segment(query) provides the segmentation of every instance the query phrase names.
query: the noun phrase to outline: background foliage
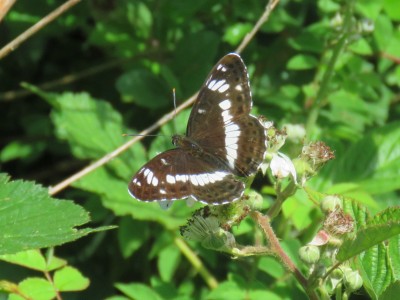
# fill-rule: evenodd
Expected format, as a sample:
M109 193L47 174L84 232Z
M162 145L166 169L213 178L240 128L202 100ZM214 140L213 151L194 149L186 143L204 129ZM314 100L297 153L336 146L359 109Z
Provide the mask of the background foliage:
M176 96L179 103L198 90L210 69L220 57L233 50L255 24L267 4L260 1L167 1L93 0L81 2L0 61L1 150L0 155L1 170L15 179L31 180L46 186L52 186L126 142L121 133L134 133L149 126L172 108L172 88L176 88ZM324 167L307 186L323 193L336 193L352 198L369 209L372 214L399 203L400 165L399 89L400 83L400 11L396 0L344 1L321 0L317 1L281 1L268 20L242 54L249 71L256 114L267 116L279 128L285 124L304 124L310 140L322 140L333 149L337 158ZM127 194L127 183L138 168L156 153L170 147L169 137L148 137L102 167L87 175L57 196L72 200L90 213L93 228L113 224L119 228L90 235L77 241L55 248L54 252L80 271L91 283L85 291L65 295L65 299L98 299L120 295L134 299L257 299L263 296L271 299L304 295L296 283L274 259L267 257L232 260L225 255L205 249L195 243L191 245L208 270L221 284L211 292L206 277L199 275L177 246L178 229L199 205L189 208L182 200L175 203L169 211L162 211L158 205L137 202ZM311 239L321 218L318 208L300 191L285 202L281 213L273 224L283 245L297 263L296 250ZM34 1L18 1L0 25L0 44L5 44L63 2L48 0L39 5ZM50 226L53 202L48 204L42 188L30 182L30 188L19 192L35 196L36 208L49 219L42 219L43 224ZM36 273L2 261L0 265L0 278L17 282ZM249 219L233 230L242 241L251 245L259 233ZM252 187L262 192L266 208L274 200L268 181L260 176ZM68 226L80 226L88 221L86 213L74 204L65 201L65 214L76 210L76 217ZM162 134L184 133L188 111L176 117L176 128L169 124L161 129ZM51 246L86 235L91 229L71 233L71 228L64 228L72 237L56 242L39 240L39 247ZM381 295L387 284L384 279L375 282L371 279L367 289L370 297ZM297 153L301 141L293 140L284 150L288 153ZM350 25L342 22L352 5ZM54 268L42 266L31 269L49 272ZM83 284L69 290L80 290L88 285ZM1 184L6 186L8 179L2 177ZM333 69L331 80L325 76ZM9 183L19 187L20 180ZM3 187L0 194L8 195Z

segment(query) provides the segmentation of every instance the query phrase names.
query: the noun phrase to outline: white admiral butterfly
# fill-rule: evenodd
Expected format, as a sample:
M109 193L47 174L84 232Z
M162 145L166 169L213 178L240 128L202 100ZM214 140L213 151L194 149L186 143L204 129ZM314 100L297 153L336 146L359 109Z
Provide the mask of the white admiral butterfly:
M244 63L238 54L230 53L222 58L213 68L206 81L201 88L191 112L187 127L186 135L182 136L174 135L172 141L177 148L166 151L153 158L138 171L129 184L129 192L134 198L144 201L160 201L181 199L191 197L200 202L217 205L231 202L238 199L243 195L245 184L236 177L247 177L255 173L263 161L266 150L266 134L264 126L257 118L250 114L252 103L248 74Z

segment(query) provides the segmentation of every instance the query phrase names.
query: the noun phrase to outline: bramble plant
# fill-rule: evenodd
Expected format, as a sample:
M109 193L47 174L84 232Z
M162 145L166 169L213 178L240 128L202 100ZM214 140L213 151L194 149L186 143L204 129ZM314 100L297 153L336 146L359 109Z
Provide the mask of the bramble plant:
M210 299L347 299L351 297L370 299L397 299L400 274L400 214L399 205L400 176L400 110L398 105L400 80L400 12L396 1L319 0L315 2L273 0L263 3L257 0L225 2L221 1L90 1L68 0L60 6L58 1L48 0L39 6L35 1L9 1L0 8L1 141L0 160L0 298L17 299ZM214 64L229 51L240 53L248 69L254 107L252 113L264 122L268 137L268 149L265 160L256 176L246 179L246 189L242 199L226 205L210 206L178 200L166 211L156 203L144 203L131 198L127 191L127 183L135 172L149 159L171 147L170 136L185 132L193 96ZM174 87L178 106L174 111L171 91ZM122 133L135 135L131 140ZM156 137L148 135L159 129Z

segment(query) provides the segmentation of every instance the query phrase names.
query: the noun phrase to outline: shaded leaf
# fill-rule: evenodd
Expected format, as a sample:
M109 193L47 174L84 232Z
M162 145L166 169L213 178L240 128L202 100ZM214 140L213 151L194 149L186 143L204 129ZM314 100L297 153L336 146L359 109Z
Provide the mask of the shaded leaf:
M133 102L140 106L152 109L162 108L172 104L170 98L171 92L165 81L146 69L136 69L125 73L120 76L117 81L116 86L122 97L125 102Z
M336 182L356 182L371 194L378 193L385 193L400 188L400 153L398 145L400 138L400 122L394 122L373 131L369 134L364 135L362 139L348 147L343 155L339 157L334 167L334 177Z
M166 282L169 282L172 278L174 274L174 273L179 265L181 254L179 250L176 246L175 244L171 244L170 246L166 247L159 253L158 260L158 267L160 274L161 278Z
M126 258L130 257L133 253L141 247L144 242L146 242L149 237L149 227L147 223L138 221L130 217L124 217L119 224L118 237L119 246L121 250L123 257Z
M287 68L293 70L302 70L311 69L318 65L318 60L313 56L300 54L293 57L289 60L287 64Z
M116 288L126 295L131 299L140 300L160 300L162 299L154 290L143 284L138 283L124 284L118 283L114 285Z
M395 299L399 296L400 292L400 281L396 281L386 288L386 289L381 295L379 299L382 300L390 300Z
M188 96L199 90L212 66L216 63L218 59L216 56L217 51L220 41L220 37L213 32L209 31L201 31L189 35L185 35L183 39L178 44L174 52L174 59L171 63L171 69L173 69L178 78L182 80L181 84L183 96Z

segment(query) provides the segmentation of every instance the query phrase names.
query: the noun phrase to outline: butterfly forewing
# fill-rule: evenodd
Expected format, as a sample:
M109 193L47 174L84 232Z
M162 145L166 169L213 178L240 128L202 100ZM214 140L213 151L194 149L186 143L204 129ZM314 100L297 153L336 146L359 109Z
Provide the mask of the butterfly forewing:
M255 173L262 162L266 151L266 136L264 127L259 120L250 114L252 101L247 70L239 55L233 53L227 55L220 60L212 70L199 93L198 98L193 107L188 123L187 136L194 140L206 151L227 164L235 175L246 177Z

